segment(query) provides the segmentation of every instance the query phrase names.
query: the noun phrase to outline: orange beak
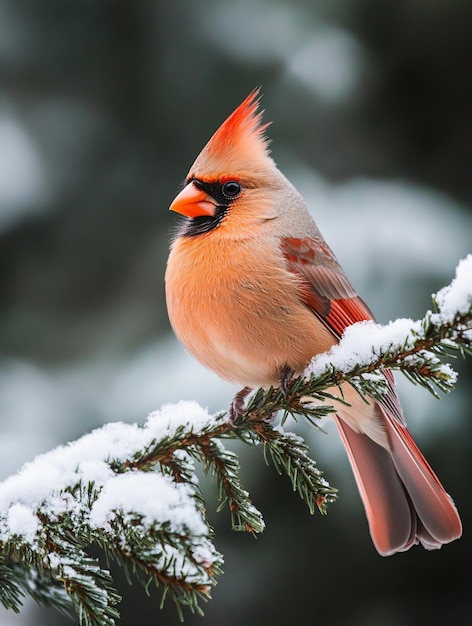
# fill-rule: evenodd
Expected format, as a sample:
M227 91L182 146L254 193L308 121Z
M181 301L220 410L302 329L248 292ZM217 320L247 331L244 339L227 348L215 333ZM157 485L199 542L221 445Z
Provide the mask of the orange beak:
M214 216L216 207L215 203L208 194L198 188L191 182L181 191L170 205L169 210L172 210L190 218L202 216Z

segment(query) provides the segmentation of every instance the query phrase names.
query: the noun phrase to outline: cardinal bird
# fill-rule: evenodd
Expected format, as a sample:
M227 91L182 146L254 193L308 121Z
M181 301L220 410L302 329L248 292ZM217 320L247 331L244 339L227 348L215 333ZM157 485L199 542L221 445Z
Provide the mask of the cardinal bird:
M372 313L355 291L333 253L323 238L299 193L279 170L270 155L259 105L259 92L255 89L220 126L197 157L187 176L184 187L169 208L185 217L172 243L166 273L166 299L171 325L184 346L205 366L230 382L243 386L230 407L233 414L244 406L244 397L254 388L279 385L286 390L292 375L300 375L314 355L328 350L339 341L346 327L360 321L373 319ZM381 400L365 402L349 385L343 384L343 396L351 405L340 404L334 419L348 455L365 509L373 542L379 553L384 556L408 549L419 541L427 549L437 548L461 536L461 522L454 504L408 432L396 391L392 373L387 370L385 375L389 390Z

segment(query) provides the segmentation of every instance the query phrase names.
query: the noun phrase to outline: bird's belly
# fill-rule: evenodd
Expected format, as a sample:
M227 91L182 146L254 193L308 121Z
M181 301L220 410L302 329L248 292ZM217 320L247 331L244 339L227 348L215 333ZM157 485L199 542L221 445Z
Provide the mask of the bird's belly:
M286 329L277 328L277 324L264 324L257 320L258 326L251 326L251 319L240 323L234 317L231 322L226 322L226 326L218 323L208 324L201 326L191 319L175 330L181 340L190 352L204 365L225 379L238 384L253 387L278 384L282 368L287 365L299 374L305 368L312 356L320 351L316 347L320 339L316 336L310 337L308 333L293 332L286 334Z

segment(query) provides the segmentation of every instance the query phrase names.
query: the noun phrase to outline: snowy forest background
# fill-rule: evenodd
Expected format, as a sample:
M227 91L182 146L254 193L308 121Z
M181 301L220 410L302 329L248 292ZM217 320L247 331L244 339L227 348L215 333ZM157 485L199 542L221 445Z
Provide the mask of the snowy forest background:
M166 211L192 161L214 130L256 85L261 85L275 161L304 195L320 227L354 284L382 323L398 317L421 317L431 304L430 294L451 281L457 261L472 250L472 38L472 4L458 0L397 0L253 1L181 0L0 0L0 475L3 479L38 454L111 420L140 421L160 404L193 398L214 411L227 407L235 389L207 372L185 353L171 334L165 310L163 279L169 239L176 219ZM313 622L332 625L465 624L472 609L468 568L471 558L469 481L471 477L470 363L457 362L459 389L439 402L399 377L400 391L410 429L459 508L464 522L464 538L432 554L418 548L385 560L378 556L371 544L360 499L336 433L328 427L329 436L293 425L309 437L314 456L341 494L326 517L310 516L287 482L264 464L256 450L243 451L243 479L269 527L259 539L229 531L228 513L213 514L217 547L225 556L225 569L202 618L187 614L185 623L230 626ZM145 593L120 581L122 625L179 624L171 602L160 612L160 592ZM20 616L0 611L0 626L60 625L70 623L54 611L40 610L28 602ZM216 510L213 487L208 484L209 510Z

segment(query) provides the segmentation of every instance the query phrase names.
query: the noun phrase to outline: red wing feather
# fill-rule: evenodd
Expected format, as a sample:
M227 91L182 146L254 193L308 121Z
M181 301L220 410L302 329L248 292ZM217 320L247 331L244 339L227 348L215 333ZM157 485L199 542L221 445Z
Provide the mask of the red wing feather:
M333 300L330 303L330 309L328 314L325 319L329 326L334 329L338 335L342 335L346 327L360 321L371 320L372 316L359 296L353 298Z
M360 321L373 319L371 312L355 291L336 259L334 255L322 239L306 238L285 238L282 243L282 247L289 269L301 279L304 286L303 297L306 304L318 315L337 337L341 336L346 327Z

